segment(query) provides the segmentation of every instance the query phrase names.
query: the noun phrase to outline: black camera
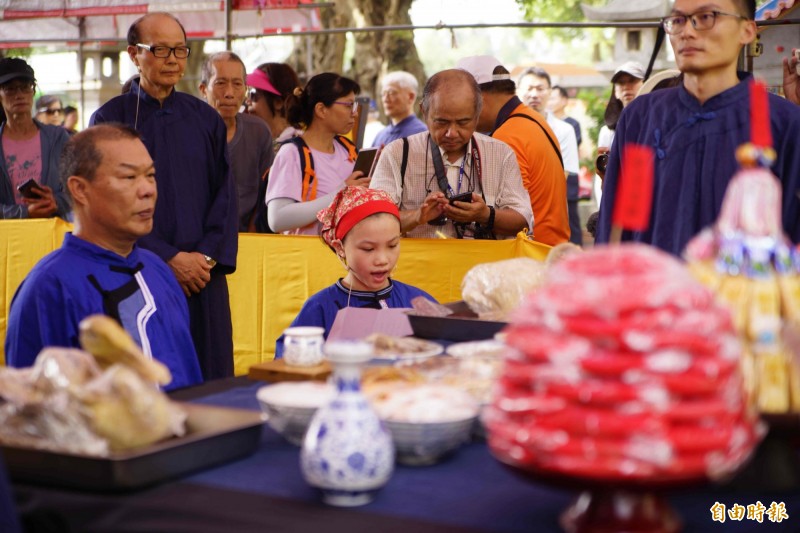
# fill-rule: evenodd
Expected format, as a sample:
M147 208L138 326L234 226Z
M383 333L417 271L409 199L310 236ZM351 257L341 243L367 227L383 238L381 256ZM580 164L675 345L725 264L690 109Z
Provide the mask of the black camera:
M607 151L598 155L595 162L595 166L597 174L604 177L607 168L609 155Z

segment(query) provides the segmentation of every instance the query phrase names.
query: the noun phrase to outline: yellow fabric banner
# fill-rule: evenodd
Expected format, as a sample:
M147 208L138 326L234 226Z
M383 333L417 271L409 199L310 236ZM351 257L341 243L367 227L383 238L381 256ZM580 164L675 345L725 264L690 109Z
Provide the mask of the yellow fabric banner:
M274 355L275 341L294 318L307 298L342 277L345 271L333 252L317 237L252 234L240 234L237 271L228 278L232 312L235 367L236 375L246 374L250 365L271 359ZM476 264L523 256L543 260L549 251L549 247L529 240L520 234L516 239L493 241L402 239L400 259L393 278L426 291L443 303L460 300L460 283L467 271ZM58 218L42 220L0 221L0 246L6 250L5 260L0 263L0 337L4 346L8 310L15 291L30 269L45 255L60 246L64 235L72 227Z

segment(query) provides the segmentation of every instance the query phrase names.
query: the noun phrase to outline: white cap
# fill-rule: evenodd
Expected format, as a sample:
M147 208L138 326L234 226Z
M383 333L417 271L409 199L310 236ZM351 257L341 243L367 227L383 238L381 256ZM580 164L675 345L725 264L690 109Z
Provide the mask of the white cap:
M626 73L638 79L644 79L646 70L641 63L634 61L629 61L624 63L616 69L611 79L611 83L615 83L619 76Z
M652 92L653 88L662 81L680 76L681 74L680 70L674 69L668 69L653 75L642 85L637 94L637 97Z
M475 79L478 85L494 81L507 80L511 79L509 74L492 74L495 68L502 65L496 58L486 55L480 55L463 58L457 62L456 68L464 70L470 73Z

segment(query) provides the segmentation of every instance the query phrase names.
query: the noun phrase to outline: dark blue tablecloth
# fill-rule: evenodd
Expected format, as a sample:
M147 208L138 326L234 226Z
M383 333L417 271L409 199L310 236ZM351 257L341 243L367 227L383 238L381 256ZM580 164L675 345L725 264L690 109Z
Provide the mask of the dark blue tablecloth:
M427 467L408 467L398 465L389 483L378 495L375 501L358 509L373 514L399 516L421 520L426 522L469 527L501 532L559 531L558 516L574 497L576 492L556 488L521 477L503 466L490 455L485 443L476 442L462 448L453 456L439 464ZM760 526L775 531L800 531L800 491L768 492L757 490L707 486L696 489L670 493L670 500L680 513L687 531L753 531ZM320 495L303 481L299 465L299 448L288 443L266 426L259 451L251 457L190 477L190 482L318 503ZM746 506L761 501L767 508L772 501L785 503L791 519L772 524L765 515L763 525L753 521L733 522L729 520L722 524L712 521L710 509L716 502L724 503L729 507L736 503ZM255 383L204 397L196 401L208 404L253 409L259 409L255 394L262 383Z
M318 492L304 483L299 466L299 450L265 425L259 449L249 457L178 480L128 494L101 494L15 483L14 489L24 528L30 532L210 532L298 532L347 531L351 533L393 533L558 532L558 516L578 493L519 476L496 461L482 442L471 443L437 466L422 467L397 466L391 480L372 503L355 509L336 509L322 504ZM687 532L707 532L800 531L800 490L776 491L763 489L793 463L776 457L778 471L766 472L758 460L749 475L735 480L733 485L718 487L705 486L669 493L669 500L680 514ZM174 393L177 400L257 410L256 390L264 384L236 378ZM772 501L784 503L790 519L773 524L765 516L763 525L753 521L713 523L710 509L717 501L727 506L755 504L758 500L768 508ZM764 449L764 455L787 453L785 447ZM797 449L787 448L796 465Z

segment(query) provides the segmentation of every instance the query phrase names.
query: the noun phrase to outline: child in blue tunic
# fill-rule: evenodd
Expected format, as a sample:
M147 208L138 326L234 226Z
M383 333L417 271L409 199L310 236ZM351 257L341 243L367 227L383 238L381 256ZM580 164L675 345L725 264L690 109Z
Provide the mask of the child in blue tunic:
M324 328L326 338L339 310L346 307L387 308L411 307L411 300L419 295L435 301L429 294L417 288L391 279L391 274L398 260L400 251L400 224L398 208L385 192L361 187L349 186L339 192L328 207L318 213L317 217L321 223L321 237L336 254L347 270L347 274L331 286L316 293L307 300L291 326L318 326ZM276 359L283 356L283 335L276 342Z

